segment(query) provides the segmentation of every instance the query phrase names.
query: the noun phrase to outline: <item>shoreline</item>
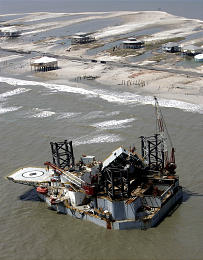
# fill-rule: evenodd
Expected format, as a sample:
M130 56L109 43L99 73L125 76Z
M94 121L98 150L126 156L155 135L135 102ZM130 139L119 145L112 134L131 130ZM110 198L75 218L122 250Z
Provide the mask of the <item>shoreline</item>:
M0 76L12 75L13 78L18 77L27 79L32 78L43 80L44 82L56 84L66 81L74 86L74 80L78 85L86 85L90 91L92 84L100 84L115 90L127 92L139 95L155 95L159 98L186 102L203 107L203 63L195 64L190 68L175 65L184 61L182 57L169 53L163 55L159 53L158 49L151 49L151 57L146 57L140 61L136 59L136 55L118 56L108 50L100 51L94 55L89 56L86 52L102 42L108 46L108 42L115 41L117 36L131 32L136 35L136 31L142 29L150 28L153 19L153 28L161 26L163 30L151 34L141 36L142 39L153 44L162 40L169 39L175 32L177 37L191 35L198 32L203 32L203 21L196 19L187 19L183 17L178 17L164 12L154 11L126 12L81 13L86 17L69 20L63 26L67 26L88 21L104 19L109 19L113 17L119 17L122 24L115 26L111 26L105 27L94 33L98 40L95 44L88 44L84 49L84 46L73 46L70 52L67 52L67 47L60 43L56 44L63 35L52 36L52 40L50 41L49 31L61 27L63 21L57 21L58 17L65 16L70 18L70 14L66 13L46 13L45 17L40 17L40 13L34 13L12 20L21 23L20 29L24 28L26 33L15 40L0 40ZM52 71L35 73L30 71L30 59L41 53L51 56L58 55L58 60L60 69ZM185 38L184 45L193 42L201 43L203 38L199 37L192 40ZM40 37L36 30L40 28L43 30ZM97 63L91 62L91 58L97 60ZM49 18L57 20L49 23ZM41 37L44 37L39 41L34 40ZM91 82L83 77L88 78L92 78ZM42 33L46 31L46 38ZM131 56L135 61L130 61ZM144 54L146 50L141 50ZM156 13L156 19L153 18Z

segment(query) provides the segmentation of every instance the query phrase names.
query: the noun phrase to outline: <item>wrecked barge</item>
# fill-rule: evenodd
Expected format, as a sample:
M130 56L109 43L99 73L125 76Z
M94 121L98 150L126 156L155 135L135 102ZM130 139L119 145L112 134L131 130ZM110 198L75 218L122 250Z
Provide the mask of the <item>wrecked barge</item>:
M137 154L134 146L127 150L121 147L115 150L102 162L96 161L95 156L83 155L79 162L75 162L72 141L67 141L51 143L51 147L53 162L44 162L45 168L22 168L6 178L18 183L34 186L39 197L48 204L49 207L55 210L59 213L67 214L79 219L93 222L108 229L133 229L131 228L145 229L156 226L177 204L181 203L182 197L182 188L179 184L179 178L175 173L176 168L174 150L157 100L155 97L156 125L156 133L149 137L141 136L141 155ZM171 143L171 153L169 157L168 143Z

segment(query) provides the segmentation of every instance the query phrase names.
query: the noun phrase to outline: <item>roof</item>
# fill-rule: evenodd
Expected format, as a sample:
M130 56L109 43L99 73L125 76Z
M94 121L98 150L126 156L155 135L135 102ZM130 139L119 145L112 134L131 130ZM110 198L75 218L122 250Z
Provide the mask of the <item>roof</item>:
M187 46L183 46L182 49L186 51L188 50L189 51L196 50L200 50L203 48L199 47L198 47L194 45L185 45Z
M195 60L199 60L203 61L203 54L197 54L199 55L195 55L194 58Z
M130 41L136 41L138 40L134 37L131 37L127 39Z
M143 44L143 42L142 41L134 40L136 41L131 40L127 40L122 42L124 43L122 44Z
M81 36L82 37L87 36L91 34L90 32L79 32L74 35L76 36Z
M74 39L84 39L88 37L89 39L89 36L88 35L78 36L76 35L71 37Z
M14 27L2 27L1 29L0 27L0 31L3 32L19 32L19 30L18 30Z
M37 64L42 63L46 64L47 63L57 62L57 59L51 57L47 57L46 56L42 57L33 61L32 64Z
M118 148L112 152L110 156L106 158L103 162L103 165L102 170L110 164L117 158L122 154L126 154L124 155L128 156L128 153L124 148L120 147Z
M172 48L172 47L176 47L180 46L176 43L172 42L169 42L165 44L164 43L163 47L167 47Z

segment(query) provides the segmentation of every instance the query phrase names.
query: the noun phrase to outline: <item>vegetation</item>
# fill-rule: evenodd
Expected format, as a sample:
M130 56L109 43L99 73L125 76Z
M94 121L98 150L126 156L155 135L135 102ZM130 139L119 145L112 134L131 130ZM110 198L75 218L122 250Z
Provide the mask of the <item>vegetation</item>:
M131 55L138 56L144 54L145 51L144 48L140 49L130 49L114 48L116 49L112 48L106 51L108 52L108 53L113 56L119 56L123 57Z
M160 40L156 41L146 42L144 48L138 49L128 49L116 48L112 48L106 51L111 55L114 56L119 56L123 57L131 55L138 56L143 54L147 51L154 50L159 48L164 44L168 42L178 42L185 39L184 37L175 37L173 38ZM153 60L158 62L166 58L167 54L166 53L162 53L152 57L151 60Z
M150 50L155 49L160 47L164 44L168 43L169 42L179 42L185 39L184 37L175 37L173 38L166 39L160 40L159 40L148 42L145 43L145 48L146 50Z

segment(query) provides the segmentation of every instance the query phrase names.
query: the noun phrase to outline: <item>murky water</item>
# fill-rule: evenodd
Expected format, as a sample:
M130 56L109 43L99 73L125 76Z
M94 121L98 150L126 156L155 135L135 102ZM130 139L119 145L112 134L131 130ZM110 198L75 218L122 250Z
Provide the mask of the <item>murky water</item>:
M122 99L111 100L110 93L116 97L120 91L110 86L108 90L108 101L104 98L107 91L105 87L82 85L79 90L72 82L66 85L54 85L17 80L1 78L0 99L0 132L1 144L0 148L1 180L0 184L1 200L0 224L1 228L1 241L0 245L1 259L65 259L91 259L201 259L203 252L201 248L201 239L203 235L202 224L203 197L202 156L202 115L197 110L192 113L173 108L162 108L177 152L178 173L182 184L186 190L183 203L172 216L167 218L156 228L145 231L134 230L126 231L108 231L93 224L75 219L68 216L55 214L56 212L48 210L43 202L29 200L30 196L25 194L31 188L9 182L3 178L18 167L31 165L40 166L47 160L51 160L49 142L63 139L73 140L76 158L85 153L96 155L97 159L102 160L109 153L120 145L128 147L132 144L136 145L139 152L139 135L150 135L154 130L154 115L152 105L142 105L135 100L130 102L126 97L131 94L127 88ZM73 88L68 88L71 84ZM142 102L142 98L138 101Z
M0 13L13 13L36 12L73 12L106 11L130 11L157 10L165 11L173 14L190 18L203 19L203 14L202 10L203 6L202 0L196 0L192 1L188 0L183 0L179 1L173 0L167 0L163 1L159 0L105 0L101 1L97 0L56 0L58 1L50 0L45 0L41 1L37 0L18 0L18 4L16 4L16 0L0 0Z
M203 112L201 107L183 102L159 100L174 144L176 148L177 170L181 183L184 188L184 202L174 213L171 217L167 217L158 227L144 231L137 230L121 231L109 231L88 222L82 221L48 210L46 204L35 199L35 195L29 187L9 182L3 178L21 166L42 166L44 161L51 160L49 141L73 140L75 156L78 160L83 153L95 155L97 159L102 160L115 148L123 144L126 148L135 143L138 153L140 148L139 135L150 135L154 130L154 123L153 98L149 96L139 96L126 86L124 91L118 86L103 86L88 81L80 83L70 82L60 83L46 82L30 73L21 76L1 72L0 83L0 184L1 207L0 214L0 259L5 260L68 259L81 260L85 259L146 260L169 260L173 259L182 260L188 259L199 260L203 258L202 240L203 236L203 223L202 219L203 205L203 177L202 173L203 165L202 161L203 133ZM7 66L1 62L0 66Z

